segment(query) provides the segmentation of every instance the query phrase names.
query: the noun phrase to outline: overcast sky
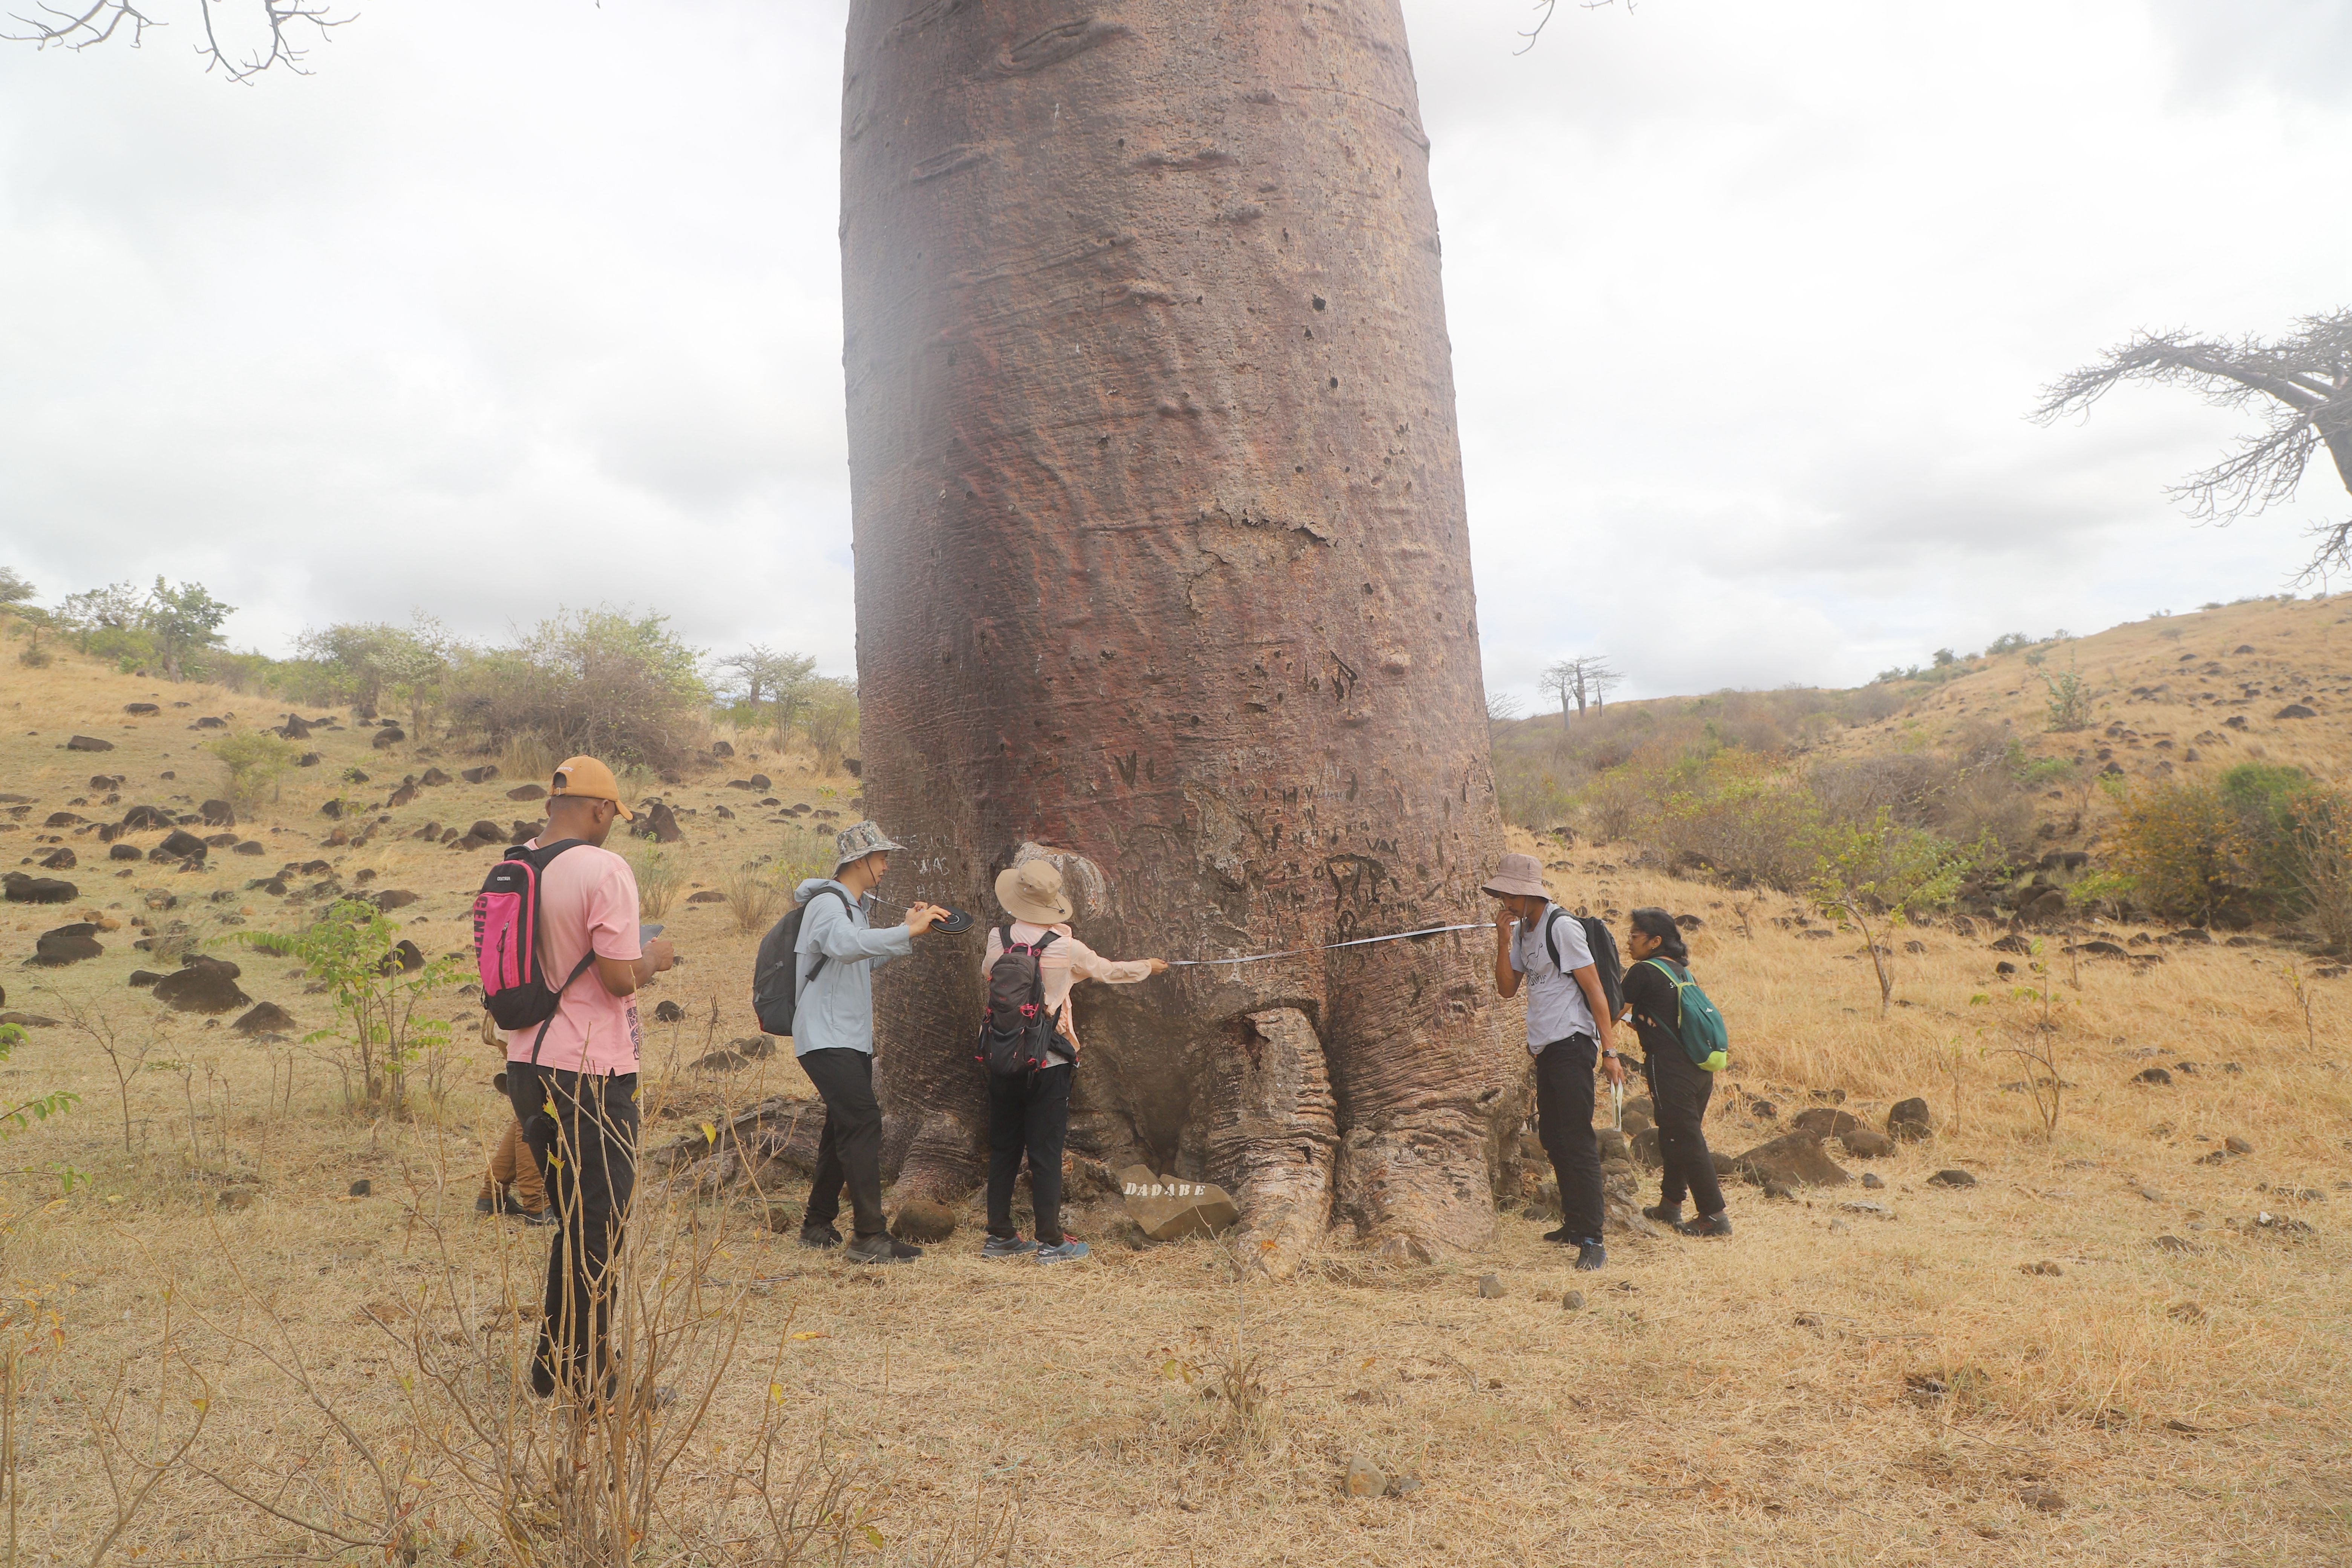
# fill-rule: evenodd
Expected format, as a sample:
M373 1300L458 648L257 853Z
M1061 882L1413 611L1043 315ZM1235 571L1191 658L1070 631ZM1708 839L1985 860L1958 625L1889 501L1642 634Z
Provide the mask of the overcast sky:
M1434 163L1489 688L1528 694L1543 664L1574 651L1613 655L1639 694L1856 680L2010 630L2084 629L2280 587L2305 552L2305 526L2352 511L2331 472L2315 468L2297 507L2222 531L2191 526L2163 495L2249 425L2175 391L2120 393L2086 425L2028 425L2038 385L2141 326L2267 333L2352 300L2342 156L2352 144L2352 0L2055 0L2022 9L1856 0L1654 0L1592 12L1566 0L1536 49L1516 57L1518 0L1405 0ZM415 0L368 8L297 77L227 86L188 54L194 0L158 0L145 47L0 55L0 552L47 597L120 578L196 578L238 606L231 639L281 653L304 626L433 612L459 632L489 637L562 606L616 602L667 611L696 645L800 647L842 673L854 666L838 297L836 145L844 0Z

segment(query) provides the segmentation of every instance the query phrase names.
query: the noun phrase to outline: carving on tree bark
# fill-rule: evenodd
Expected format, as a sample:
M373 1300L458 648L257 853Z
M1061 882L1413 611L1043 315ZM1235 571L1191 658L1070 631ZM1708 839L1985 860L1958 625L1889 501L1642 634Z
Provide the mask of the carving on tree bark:
M972 902L1017 855L1055 853L1078 892L1078 933L1118 957L1260 952L1477 918L1479 877L1498 852L1434 216L1402 20L1393 0L1317 4L857 0L848 27L843 173L845 342L866 809L916 852L897 858L885 892ZM1286 1268L1330 1218L1405 1257L1486 1242L1527 1070L1482 980L1485 943L1447 936L1238 966L1181 970L1136 987L1082 986L1072 1147L1099 1159L1221 1182ZM970 1052L981 996L974 937L918 942L918 956L877 973L878 1087L887 1115L885 1160L901 1196L961 1197L983 1174L984 1091Z

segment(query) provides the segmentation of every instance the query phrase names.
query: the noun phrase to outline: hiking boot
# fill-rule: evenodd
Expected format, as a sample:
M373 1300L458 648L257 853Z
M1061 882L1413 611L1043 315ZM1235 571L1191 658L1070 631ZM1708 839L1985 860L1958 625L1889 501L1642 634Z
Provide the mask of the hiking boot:
M1644 1207L1642 1212L1644 1217L1672 1227L1680 1228L1683 1224L1682 1205L1678 1203L1671 1204L1663 1203Z
M1017 1236L1010 1237L989 1237L983 1244L982 1258L988 1260L1000 1260L1027 1256L1039 1251L1039 1243Z
M1569 1230L1566 1226L1543 1234L1542 1240L1558 1244L1573 1244L1579 1242L1581 1238Z
M1573 1267L1578 1271L1596 1271L1605 1267L1607 1258L1604 1246L1596 1241L1580 1242L1580 1254Z
M486 1192L478 1197L475 1206L476 1214L487 1216L494 1213L493 1197Z
M1035 1251L1036 1261L1041 1265L1083 1259L1090 1254L1087 1243L1073 1238L1066 1238L1063 1242L1053 1246L1039 1245Z
M841 1247L843 1239L839 1232L831 1224L814 1226L803 1225L799 1231L798 1245L803 1247L814 1249L826 1249Z
M1714 1215L1700 1217L1677 1227L1683 1236L1697 1238L1726 1237L1732 1234L1732 1226L1726 1214L1719 1213Z
M533 1210L526 1207L509 1193L501 1195L499 1212L509 1217L528 1217L543 1211Z
M842 1253L845 1261L863 1264L897 1264L909 1262L923 1256L923 1249L899 1241L886 1233L877 1236L859 1237L848 1244Z
M553 1226L558 1223L558 1213L551 1203L536 1211L524 1210L518 1205L509 1212L520 1216L527 1226L541 1227Z

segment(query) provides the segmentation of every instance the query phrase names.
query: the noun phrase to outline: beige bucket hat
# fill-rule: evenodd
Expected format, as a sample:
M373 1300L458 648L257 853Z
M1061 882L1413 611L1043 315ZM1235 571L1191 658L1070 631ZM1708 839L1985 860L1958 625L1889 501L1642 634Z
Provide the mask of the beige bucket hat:
M1000 873L994 880L994 893L1001 906L1014 917L1038 924L1054 925L1069 921L1074 908L1066 889L1061 871L1052 861L1039 858L1021 863Z
M852 825L836 835L835 872L843 866L876 852L901 849L903 846L890 839L875 822L866 820Z
M1534 856L1516 853L1503 856L1495 876L1482 886L1482 891L1491 895L1549 898L1549 891L1543 881L1541 865Z

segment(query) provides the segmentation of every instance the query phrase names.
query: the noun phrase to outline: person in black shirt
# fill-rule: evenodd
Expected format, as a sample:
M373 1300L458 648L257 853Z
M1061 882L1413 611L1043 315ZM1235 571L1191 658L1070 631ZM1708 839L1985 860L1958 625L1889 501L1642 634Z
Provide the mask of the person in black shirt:
M1622 984L1624 1013L1633 1023L1644 1051L1664 1168L1661 1203L1643 1211L1650 1217L1675 1226L1684 1235L1701 1238L1731 1235L1724 1200L1701 1125L1711 1093L1714 1075L1694 1063L1674 1029L1680 1012L1674 981L1659 966L1671 964L1676 979L1688 980L1687 952L1674 918L1664 909L1649 907L1633 910L1626 950L1631 962ZM1697 1209L1698 1218L1685 1224L1681 1210L1686 1192Z

